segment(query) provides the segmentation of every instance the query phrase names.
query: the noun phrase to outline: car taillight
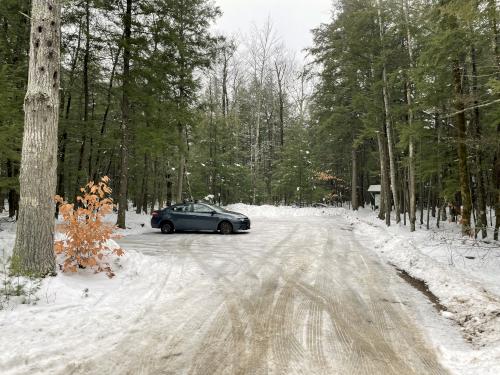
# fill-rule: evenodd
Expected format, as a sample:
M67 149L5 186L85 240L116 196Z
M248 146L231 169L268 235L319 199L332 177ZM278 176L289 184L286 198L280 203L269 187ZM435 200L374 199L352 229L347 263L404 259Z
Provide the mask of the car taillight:
M159 216L159 212L157 211L153 211L152 213L152 217L158 217Z

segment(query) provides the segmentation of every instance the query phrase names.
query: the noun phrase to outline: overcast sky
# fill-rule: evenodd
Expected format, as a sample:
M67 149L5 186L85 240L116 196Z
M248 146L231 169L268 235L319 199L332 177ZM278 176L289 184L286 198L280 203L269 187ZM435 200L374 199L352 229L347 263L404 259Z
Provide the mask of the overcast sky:
M249 33L254 23L260 27L270 16L275 30L289 49L296 52L298 57L302 55L301 50L312 45L312 37L310 30L329 20L330 16L332 0L214 0L224 13L215 27L226 35L240 34L244 35Z

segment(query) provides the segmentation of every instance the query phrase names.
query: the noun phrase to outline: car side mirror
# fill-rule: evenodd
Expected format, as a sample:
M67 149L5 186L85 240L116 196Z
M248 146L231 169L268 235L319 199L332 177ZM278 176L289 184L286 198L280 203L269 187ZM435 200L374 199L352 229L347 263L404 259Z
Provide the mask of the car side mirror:
M217 212L216 211L212 211L211 214L213 217Z

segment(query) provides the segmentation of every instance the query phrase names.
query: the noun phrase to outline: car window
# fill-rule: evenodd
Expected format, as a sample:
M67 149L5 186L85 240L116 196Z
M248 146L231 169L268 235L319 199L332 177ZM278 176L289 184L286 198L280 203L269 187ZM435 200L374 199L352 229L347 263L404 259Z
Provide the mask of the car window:
M201 204L194 204L194 212L197 213L212 213L213 210L209 207L205 205Z
M189 210L189 206L187 205L183 205L179 206L175 206L173 209L174 212L188 212Z

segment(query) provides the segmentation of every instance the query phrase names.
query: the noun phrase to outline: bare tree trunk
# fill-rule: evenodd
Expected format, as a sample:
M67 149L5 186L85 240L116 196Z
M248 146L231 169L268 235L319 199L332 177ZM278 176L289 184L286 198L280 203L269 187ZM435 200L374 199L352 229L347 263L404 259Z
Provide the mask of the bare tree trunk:
M357 161L357 157L356 150L353 146L352 151L352 181L351 194L352 208L354 211L358 210L359 206L358 197L358 180Z
M379 150L380 175L380 186L381 184L380 200L379 213L378 218L382 220L386 219L385 218L386 206L385 190L384 171L384 156L382 148L382 143L380 134L377 134L377 138Z
M460 183L462 202L462 233L465 235L471 235L471 225L470 220L472 204L469 181L469 172L467 162L468 155L466 146L467 136L466 121L464 109L462 75L462 69L459 62L457 60L453 69L454 85L454 90L456 98L456 107L457 113L455 121L458 134L458 149L459 167Z
M101 148L102 140L106 131L107 121L111 107L112 99L112 92L116 70L121 52L122 46L119 47L116 54L113 59L113 63L110 75L106 99L106 106L101 124L100 137L97 146L97 155L94 167L93 179L97 180L99 176L98 176L101 170L101 155L102 151Z
M179 123L178 130L180 139L179 154L179 164L177 174L177 186L176 203L181 203L183 199L183 186L185 170L186 161L185 150L185 144L184 131L183 126Z
M143 172L144 174L143 184L142 201L142 210L146 215L148 212L149 191L150 186L149 175L149 164L150 164L148 155L146 152L145 159L145 167Z
M152 164L152 176L151 191L151 195L150 204L151 202L150 210L151 214L154 211L156 202L158 199L159 207L160 209L162 205L161 199L161 195L158 191L157 170L158 162L156 157Z
M126 12L124 18L123 59L123 87L122 110L121 137L120 179L119 190L119 203L117 223L118 227L125 229L126 212L128 205L127 197L128 187L128 154L129 112L130 70L131 48L132 11L132 0L127 0L126 7Z
M495 209L495 221L494 236L494 240L499 240L500 224L500 144L497 148L494 165L495 183L494 187L495 187L496 200ZM500 134L500 130L497 130L497 134Z
M279 66L277 62L275 62L275 70L277 78L278 88L279 111L280 137L280 145L282 149L284 145L284 99L283 80L285 72L286 66Z
M383 185L381 191L385 197L385 215L386 225L389 226L391 225L391 210L392 204L391 200L390 179L387 166L387 153L386 140L384 136L379 132L377 132L377 137L380 155L381 155L381 163L382 181Z
M500 120L497 119L497 140L498 138L493 167L493 180L495 209L496 215L496 220L494 232L494 239L499 240L500 224ZM492 32L492 41L493 51L498 68L497 79L500 80L500 35L497 24L497 9L495 0L488 0L488 9Z
M89 106L90 102L89 83L89 75L90 43L90 11L89 0L86 0L85 5L85 46L83 64L83 86L84 100L83 123L83 127L81 128L82 138L82 142L80 146L79 158L77 172L77 176L75 186L75 197L78 195L80 187L84 185L87 181L89 176L85 172L89 170L84 169L84 163L87 152L87 133L91 133L89 126Z
M426 229L429 230L430 228L429 222L430 220L430 212L432 196L432 177L429 181L429 187L427 201L427 212L426 225Z
M14 188L10 188L8 192L9 217L10 218L17 218L19 209L19 195L18 191ZM18 172L15 167L11 159L7 159L6 167L7 177L11 178L16 176Z
M228 57L226 48L224 48L223 53L223 59L222 80L222 112L224 119L226 119L228 110L228 96L227 89L228 67Z
M56 192L57 176L57 150L59 107L60 65L60 2L56 0L32 0L28 86L24 104L25 120L20 177L20 198L19 217L13 254L12 270L18 274L43 276L55 273L54 238L54 196Z
M402 207L403 219L403 223L406 227L407 223L406 214L407 214L408 200L407 198L408 194L408 190L407 181L408 181L406 168L405 170L402 180L403 187L402 185Z
M166 175L166 197L167 203L166 201L167 206L170 206L172 203L174 198L172 182L172 176L169 169Z
M474 104L475 108L473 114L473 121L475 130L476 146L475 158L476 160L476 172L477 194L477 212L476 235L480 229L481 231L483 239L487 237L487 227L486 204L486 194L484 176L484 167L483 162L484 158L483 153L482 138L482 134L480 114L478 98L478 82L477 78L478 74L477 67L477 52L474 44L471 49L472 75L472 92L474 99Z
M383 93L387 139L389 159L390 170L391 188L393 197L396 219L396 223L400 223L400 209L398 191L398 186L396 164L394 149L393 133L389 100L387 70L385 60L384 62L382 71L383 85ZM380 40L383 47L383 39L384 35L381 11L381 7L380 0L378 0L378 10L379 30Z
M143 207L145 191L146 180L147 160L147 155L145 152L144 157L144 164L142 170L142 174L143 172L140 188L137 190L135 198L136 208L136 214L141 214Z
M78 36L76 49L71 63L71 67L69 77L69 84L66 108L64 110L64 102L63 100L62 108L65 120L68 120L70 114L72 99L72 89L74 85L75 78L74 78L79 58L81 46L82 34L82 21L79 21ZM63 130L62 138L59 143L60 150L59 153L58 178L57 195L64 196L66 192L65 169L66 148L68 140L67 124Z
M409 188L409 209L410 231L412 232L416 230L415 226L416 220L416 205L415 166L415 152L413 131L413 110L412 89L411 91L412 83L409 78L408 80L406 90L406 95L408 107L408 124L411 133L409 139L409 174L408 178ZM410 30L409 7L408 0L403 0L402 6L405 19L408 49L408 53L410 62L410 68L414 68L413 45L413 39Z

